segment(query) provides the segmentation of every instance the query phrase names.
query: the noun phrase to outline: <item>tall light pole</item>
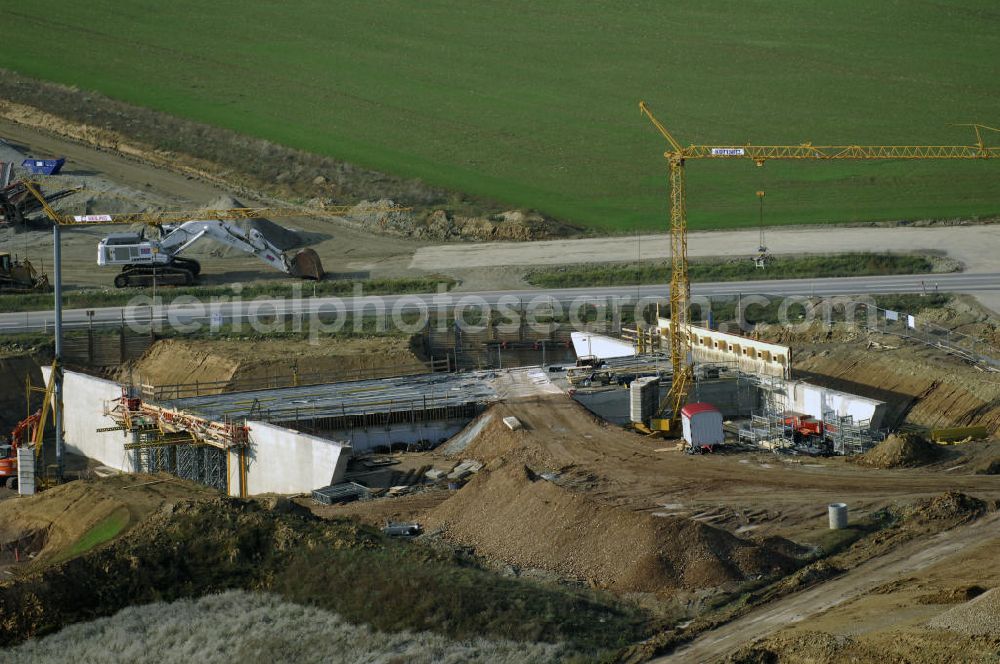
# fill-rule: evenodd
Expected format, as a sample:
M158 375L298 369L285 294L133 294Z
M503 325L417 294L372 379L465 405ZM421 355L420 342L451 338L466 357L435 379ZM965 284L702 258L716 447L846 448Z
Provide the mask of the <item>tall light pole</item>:
M55 435L57 478L61 482L64 474L63 406L62 331L62 286L61 263L61 226L58 222L54 222L53 231L54 273L54 360L53 367L55 421Z

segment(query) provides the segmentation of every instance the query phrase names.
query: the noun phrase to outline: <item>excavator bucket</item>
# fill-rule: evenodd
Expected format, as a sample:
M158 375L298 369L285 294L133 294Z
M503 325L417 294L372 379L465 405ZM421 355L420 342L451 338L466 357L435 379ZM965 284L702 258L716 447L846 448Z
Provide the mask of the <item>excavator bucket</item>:
M303 279L320 280L325 274L318 254L312 248L301 249L292 259L290 275Z

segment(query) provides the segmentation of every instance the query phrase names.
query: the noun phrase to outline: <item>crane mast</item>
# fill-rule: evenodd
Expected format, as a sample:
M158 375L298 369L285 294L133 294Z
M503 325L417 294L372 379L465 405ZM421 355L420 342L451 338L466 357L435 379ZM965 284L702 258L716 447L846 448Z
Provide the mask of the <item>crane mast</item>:
M1000 131L990 126L979 124L958 125L973 128L976 139L973 145L815 145L808 143L789 145L711 144L682 146L665 126L658 120L644 101L639 101L639 108L668 143L669 148L664 154L668 167L669 215L671 259L669 347L673 376L669 392L660 404L655 422L661 422L660 430L672 434L677 431L680 411L686 400L693 377L693 362L691 357L690 288L688 273L686 196L685 191L685 162L690 159L736 159L751 160L761 167L768 160L960 160L1000 158L1000 147L987 146L983 138L983 131Z

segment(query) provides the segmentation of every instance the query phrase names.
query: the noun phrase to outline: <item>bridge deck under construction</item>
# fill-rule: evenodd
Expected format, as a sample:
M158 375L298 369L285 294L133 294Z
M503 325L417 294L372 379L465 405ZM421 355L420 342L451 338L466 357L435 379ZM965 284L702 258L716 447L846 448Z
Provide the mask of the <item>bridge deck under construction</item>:
M384 421L407 418L417 413L433 416L484 405L500 399L493 385L494 372L483 371L457 374L432 373L423 375L261 390L185 398L165 402L161 405L218 422L253 420L278 423L335 419L354 420L375 418Z

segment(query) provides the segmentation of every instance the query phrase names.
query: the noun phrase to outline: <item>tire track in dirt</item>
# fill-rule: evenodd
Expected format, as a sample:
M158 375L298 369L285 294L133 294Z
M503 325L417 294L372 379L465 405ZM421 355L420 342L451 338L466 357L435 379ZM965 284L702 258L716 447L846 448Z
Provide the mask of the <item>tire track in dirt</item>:
M901 575L911 575L916 571L937 563L967 547L975 546L997 537L997 527L1000 523L1000 514L993 514L971 524L908 542L889 553L868 561L832 580L782 599L699 637L670 655L650 661L665 664L676 664L717 661L741 646L853 599Z

